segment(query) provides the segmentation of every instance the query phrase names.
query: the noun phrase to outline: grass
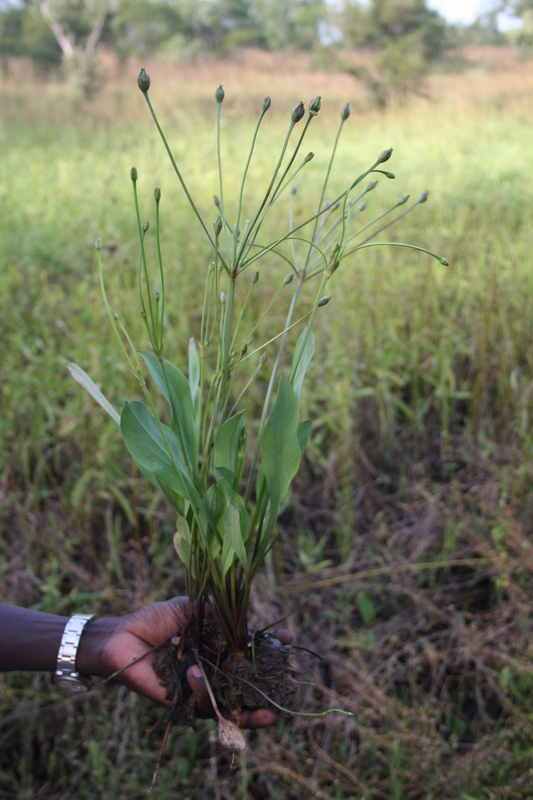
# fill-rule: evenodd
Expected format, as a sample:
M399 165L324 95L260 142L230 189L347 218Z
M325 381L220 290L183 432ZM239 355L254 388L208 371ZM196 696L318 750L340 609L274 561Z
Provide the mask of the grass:
M428 86L431 97L377 114L349 77L308 70L307 62L290 57L283 65L251 53L220 64L150 67L153 103L160 109L187 180L208 218L215 217L214 88L222 81L226 90L223 159L239 163L264 94L273 95L272 113L254 169L258 194L293 104L322 92L325 101L309 142L315 175L325 166L341 106L349 99L353 110L340 146L341 169L356 172L389 145L397 182L381 182L369 204L379 213L403 193L430 190L430 200L402 223L395 234L446 255L449 268L399 250L368 250L336 273L331 302L320 317L315 358L303 400L314 420L309 453L281 519L282 536L254 597L255 619L261 626L287 613L298 643L327 656L301 699L306 711L339 704L355 713L354 719L283 722L277 729L249 736L251 746L236 772L213 742L208 725L171 737L157 797L350 798L530 798L531 724L532 469L533 357L532 182L525 165L533 163L531 65L508 57L468 72L434 77ZM162 186L163 247L168 263L169 333L179 359L199 321L204 268L210 258L174 180L135 85L136 64L130 80L114 78L94 105L79 108L62 85L4 80L1 86L0 242L0 600L67 615L73 612L124 613L184 589L172 546L173 521L161 499L138 477L111 424L69 377L64 363L74 359L98 381L118 408L134 387L113 345L99 293L93 245L98 234L104 243L109 296L140 344L144 341L135 298L136 243L129 170L135 163L146 217L154 184ZM0 797L9 798L142 797L148 788L162 732L145 733L158 720L159 710L123 689L100 687L87 698L65 698L43 675L0 678ZM296 200L305 204L312 180L301 180ZM267 303L270 276L263 270L261 303ZM285 267L272 262L272 274L285 275ZM286 209L280 209L277 224L286 226ZM228 180L225 198L237 191Z

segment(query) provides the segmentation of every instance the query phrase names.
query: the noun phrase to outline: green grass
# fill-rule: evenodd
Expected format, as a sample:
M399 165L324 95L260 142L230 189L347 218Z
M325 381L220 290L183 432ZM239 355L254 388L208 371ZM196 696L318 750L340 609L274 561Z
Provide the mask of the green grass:
M342 137L334 188L367 166L382 149L392 145L396 182L381 180L364 214L379 213L402 194L430 190L430 199L393 230L394 237L430 248L449 258L449 268L409 251L369 249L341 267L331 284L332 301L319 315L316 352L302 400L314 421L309 454L281 520L282 535L255 599L256 621L266 623L308 602L288 620L301 644L329 655L321 692L303 691L302 706L320 708L341 703L356 713L355 722L283 723L278 730L252 736L246 771L232 772L223 753L213 761L208 729L174 734L160 778L157 797L213 797L217 774L223 796L373 798L529 798L531 758L530 601L533 589L532 518L533 309L532 174L531 108L515 103L512 75L507 98L455 109L453 96L388 112L352 114ZM66 89L44 89L41 101L31 86L18 108L12 103L0 128L0 600L65 614L78 610L120 614L183 589L183 577L172 549L173 522L162 500L137 476L113 426L67 374L66 361L79 362L119 408L135 389L114 345L98 287L93 239L102 237L109 297L139 346L145 345L136 294L137 247L129 169L137 165L143 217L152 216L152 187L162 186L163 247L168 277L168 353L183 363L189 336L196 334L210 253L184 200L134 84L125 95L121 86L109 88L102 103L122 98L102 119L98 105L70 111ZM105 688L82 700L65 699L45 678L11 676L0 679L0 794L1 798L142 797L149 785L161 733L145 734L160 712L121 689ZM218 190L213 115L204 84L184 88L186 98L160 97L168 135L191 191L208 221L216 216L211 197ZM234 198L257 107L236 101L227 88L223 162L237 165L225 185L225 198ZM295 199L305 205L326 163L341 104L334 94L314 123L307 147L315 152ZM249 206L254 207L276 155L293 101L275 99L249 183ZM261 307L287 268L275 261L260 274ZM288 208L281 204L273 223L286 230ZM46 111L38 121L31 98ZM221 66L211 88L225 79Z

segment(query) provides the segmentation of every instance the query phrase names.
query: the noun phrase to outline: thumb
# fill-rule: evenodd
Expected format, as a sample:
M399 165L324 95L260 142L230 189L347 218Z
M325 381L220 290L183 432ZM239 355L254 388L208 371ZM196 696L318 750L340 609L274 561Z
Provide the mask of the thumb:
M214 711L207 689L205 682L200 669L196 664L187 670L187 680L195 698L198 711L198 716L204 718L215 717Z

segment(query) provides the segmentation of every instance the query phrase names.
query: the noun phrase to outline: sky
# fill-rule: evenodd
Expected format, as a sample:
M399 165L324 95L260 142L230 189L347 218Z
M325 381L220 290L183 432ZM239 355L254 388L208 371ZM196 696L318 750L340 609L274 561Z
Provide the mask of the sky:
M479 15L493 7L496 4L490 0L428 0L428 7L438 10L449 22L454 23L461 22L467 24L472 23ZM511 18L500 15L499 24L501 30L510 27Z

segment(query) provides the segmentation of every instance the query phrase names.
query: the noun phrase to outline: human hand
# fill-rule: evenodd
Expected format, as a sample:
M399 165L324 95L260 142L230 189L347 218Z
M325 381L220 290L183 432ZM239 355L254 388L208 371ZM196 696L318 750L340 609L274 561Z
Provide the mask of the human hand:
M81 638L77 659L77 667L81 673L109 677L119 670L128 667L115 679L137 693L169 706L166 689L160 682L152 667L156 652L145 654L153 647L181 632L189 615L189 603L187 597L176 597L169 601L155 603L124 617L98 618L92 621ZM214 713L201 672L196 665L187 671L187 679L196 700L199 717L213 717ZM270 709L260 709L252 712L243 712L239 720L240 727L253 728L269 727L277 723L278 715ZM287 631L279 631L277 636L283 644L288 644L293 638Z

